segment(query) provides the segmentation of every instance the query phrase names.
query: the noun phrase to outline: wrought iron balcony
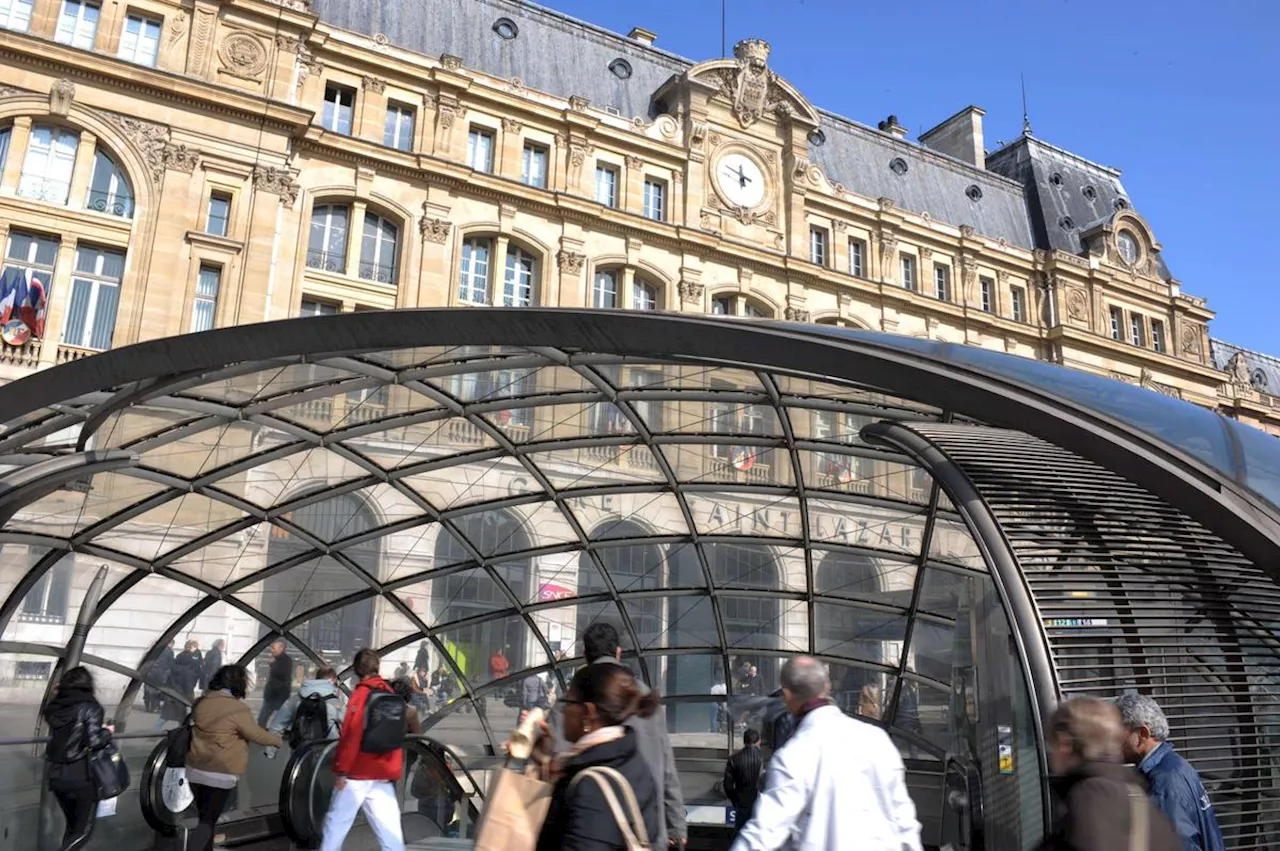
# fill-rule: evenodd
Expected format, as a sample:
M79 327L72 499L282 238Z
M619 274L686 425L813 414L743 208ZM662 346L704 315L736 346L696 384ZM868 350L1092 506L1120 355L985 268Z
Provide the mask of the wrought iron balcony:
M313 269L336 274L344 274L346 270L346 256L344 252L329 252L317 250L307 250L307 267Z
M394 264L380 264L361 261L358 268L358 276L362 279L384 284L394 284L396 280L396 270Z
M86 203L87 209L98 212L125 218L132 218L134 211L134 199L126 195L98 190L90 190Z
M37 175L23 174L20 178L17 194L21 197L62 205L66 205L69 195L69 182L52 179Z

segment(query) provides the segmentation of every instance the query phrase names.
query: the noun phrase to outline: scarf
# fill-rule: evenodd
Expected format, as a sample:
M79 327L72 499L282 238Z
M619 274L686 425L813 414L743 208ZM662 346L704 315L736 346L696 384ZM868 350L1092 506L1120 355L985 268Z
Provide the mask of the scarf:
M569 750L557 755L554 760L554 768L556 773L562 773L569 761L590 748L618 740L624 737L625 729L621 726L605 726L583 735Z
M803 704L796 716L796 722L797 728L811 712L817 709L834 704L830 698L823 697L812 700Z

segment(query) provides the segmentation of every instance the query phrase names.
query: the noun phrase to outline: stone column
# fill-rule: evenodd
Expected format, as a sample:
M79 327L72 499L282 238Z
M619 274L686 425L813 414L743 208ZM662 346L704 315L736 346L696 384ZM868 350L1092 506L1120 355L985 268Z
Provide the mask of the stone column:
M518 120L511 118L503 118L501 137L498 144L497 159L495 166L495 172L500 175L518 181L522 179L523 173L523 138L522 134L523 126Z
M0 180L0 194L12 195L16 193L29 142L32 125L32 119L28 116L19 116L12 121L8 153Z
M452 246L456 243L453 225L449 218L450 210L447 190L438 186L428 186L428 198L422 205L422 217L419 223L421 246L416 306L446 306L454 303L453 264L451 257Z
M354 131L356 137L379 143L384 140L387 108L387 99L385 95L386 81L366 74L362 79L360 105Z
M73 239L63 239L59 246L53 275L49 289L45 325L45 336L42 342L40 357L40 366L54 365L57 361L57 351L62 340L67 311L71 296L71 280L73 272L77 242Z
M70 187L68 207L74 209L83 209L87 207L87 197L92 178L92 174L95 163L95 158L97 137L85 130L80 136Z
M352 203L347 240L347 252L345 268L345 273L348 277L359 278L359 267L365 216L367 205L365 201L357 200Z
M557 306L572 307L582 307L586 302L581 280L586 258L582 251L582 240L561 237L561 249L556 254L555 260L558 271L558 284L559 302Z
M643 191L644 177L644 160L640 157L628 155L625 159L626 169L623 179L622 196L619 207L625 211L638 215L644 215L644 195Z
M506 259L509 248L509 237L505 235L499 235L495 240L494 263L490 271L490 276L492 291L489 295L489 301L491 305L501 305L503 301L505 281Z
M31 35L52 40L55 36L62 4L61 0L35 0L30 23L28 31Z
M196 0L193 10L193 19L190 36L188 40L185 68L188 75L202 79L211 80L213 76L212 72L214 51L213 44L218 12L218 2L214 0Z

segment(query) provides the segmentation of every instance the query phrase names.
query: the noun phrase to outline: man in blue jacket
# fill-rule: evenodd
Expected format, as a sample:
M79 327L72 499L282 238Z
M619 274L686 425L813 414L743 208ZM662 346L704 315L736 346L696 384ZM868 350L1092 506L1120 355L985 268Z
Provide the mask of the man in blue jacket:
M1151 797L1156 806L1172 821L1185 851L1225 851L1224 839L1208 794L1196 770L1174 750L1168 739L1169 725L1164 713L1152 698L1135 693L1128 693L1115 700L1127 732L1124 744L1125 760L1135 763L1147 779Z

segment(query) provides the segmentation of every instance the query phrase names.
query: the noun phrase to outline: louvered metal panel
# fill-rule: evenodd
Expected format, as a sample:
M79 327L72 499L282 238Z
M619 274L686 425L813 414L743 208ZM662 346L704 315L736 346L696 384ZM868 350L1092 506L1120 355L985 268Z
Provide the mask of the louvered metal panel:
M1205 777L1231 850L1274 848L1280 841L1280 589L1273 564L1266 571L1190 518L1123 477L1042 440L1014 431L972 426L923 423L906 426L946 455L970 480L1000 526L1017 562L1034 606L1061 694L1111 697L1133 689L1154 696L1169 717L1174 745Z

